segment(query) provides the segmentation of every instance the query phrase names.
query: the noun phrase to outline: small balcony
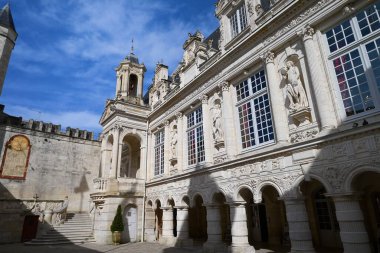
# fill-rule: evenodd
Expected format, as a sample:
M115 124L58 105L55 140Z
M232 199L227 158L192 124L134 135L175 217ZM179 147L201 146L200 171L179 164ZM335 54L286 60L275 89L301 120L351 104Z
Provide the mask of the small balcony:
M129 178L125 177L125 178L121 177L116 179L104 178L96 178L93 180L94 186L94 192L90 195L115 195L142 196L144 195L145 179Z

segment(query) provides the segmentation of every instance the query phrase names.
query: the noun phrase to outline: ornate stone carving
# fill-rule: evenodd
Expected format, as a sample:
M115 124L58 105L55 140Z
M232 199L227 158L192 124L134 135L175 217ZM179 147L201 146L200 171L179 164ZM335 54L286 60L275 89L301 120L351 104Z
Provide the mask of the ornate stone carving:
M301 78L300 72L298 68L293 61L290 60L286 62L286 68L281 70L282 77L286 84L286 90L287 96L289 103L289 109L292 111L296 111L305 108L309 106L305 90L302 83Z
M178 140L177 125L173 125L171 128L171 138L170 142L171 152L171 158L177 158L177 146Z
M221 87L222 92L228 92L230 87L230 86L229 82L225 81L223 82L218 85L219 87L220 89Z
M211 107L212 115L212 126L214 142L215 147L219 149L222 146L224 146L224 133L222 123L222 113L221 108L220 99L215 99L214 102L212 109Z
M333 188L334 191L338 191L342 188L345 177L344 176L345 174L343 170L345 169L341 167L328 167L328 168L324 170L323 175L329 182Z
M313 28L308 25L304 28L303 33L303 38L304 40L311 39L312 39L313 36L315 31L314 30Z
M251 2L248 2L247 7L247 9L250 17L251 16L255 13L254 12L253 6Z
M296 143L306 141L312 139L316 137L318 133L318 130L316 129L311 129L309 130L303 131L294 133L290 135L290 139L292 143Z
M266 46L278 38L282 36L293 29L296 26L301 23L312 15L317 12L326 5L333 0L321 0L317 2L317 4L310 8L294 19L286 25L280 29L273 35L267 38L264 42L264 46Z
M255 10L257 14L257 16L259 16L263 14L264 13L264 9L262 8L261 4L257 4L255 8Z
M208 96L206 95L202 95L199 99L202 103L203 104L208 104Z
M265 53L262 58L265 62L266 64L273 63L274 63L275 54L273 52L269 51Z

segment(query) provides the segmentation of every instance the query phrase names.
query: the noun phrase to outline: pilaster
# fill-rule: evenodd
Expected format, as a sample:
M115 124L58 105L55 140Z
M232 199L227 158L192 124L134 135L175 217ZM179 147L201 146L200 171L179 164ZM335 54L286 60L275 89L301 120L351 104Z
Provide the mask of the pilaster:
M184 129L185 129L184 126L183 114L180 112L179 111L176 115L177 123L177 134L178 138L177 149L177 156L178 162L177 160L178 171L182 171L184 167L183 165L184 161L186 161L187 160L185 155L183 154L184 150L184 143L186 143L184 140L186 139L186 135Z
M208 96L207 95L203 95L200 99L202 103L203 124L204 143L205 149L205 162L208 163L212 163L213 157L212 159L213 151L212 130L212 128L210 119L211 119L209 108L208 100Z
M227 82L223 82L220 86L222 90L223 101L222 106L223 115L225 130L229 130L228 131L224 131L226 147L226 151L229 158L233 158L237 153L238 151L237 144L236 140L237 140L236 132L233 130L236 129L234 124L235 122L233 115L233 109L234 107L232 103L232 99L231 85Z
M287 144L289 139L289 130L287 114L285 108L285 103L283 94L280 88L280 81L278 73L275 66L274 61L275 56L274 53L269 51L262 57L265 63L266 73L269 89L270 99L275 130L276 138L277 143Z
M336 124L337 124L334 111L334 108L329 91L328 84L325 73L321 66L321 61L316 53L316 48L314 40L313 42L314 29L309 26L307 26L302 33L304 46L305 50L307 64L311 78L312 88L319 113L319 117L322 130L327 130L335 128Z

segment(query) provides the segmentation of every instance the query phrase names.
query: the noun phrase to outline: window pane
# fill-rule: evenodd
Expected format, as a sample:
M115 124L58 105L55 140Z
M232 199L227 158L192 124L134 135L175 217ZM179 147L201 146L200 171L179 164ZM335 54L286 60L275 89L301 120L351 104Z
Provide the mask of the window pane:
M253 146L257 143L255 143L254 131L252 113L251 104L250 102L246 102L246 103L238 107L239 117L240 123L241 135L242 147L245 148Z
M237 97L237 101L239 101L249 96L249 91L248 80L246 80L240 83L240 84L236 86Z
M268 94L265 94L255 99L254 98L254 102L256 121L259 140L259 143L261 143L272 140L274 136L273 133L272 121L270 109L269 98Z
M327 32L326 33L327 41L329 46L330 52L333 52L355 41L351 25L348 19L341 24L332 29Z
M337 58L333 60L334 67L341 95L346 113L346 116L349 116L363 112L374 108L374 104L369 88L367 79L365 75L361 57L357 49L352 51Z
M375 76L377 87L380 93L380 62L379 55L380 43L380 39L375 40L377 41L373 41L367 44L366 43L366 48L369 59L370 59L372 71L373 71Z
M376 4L371 6L365 10L356 15L360 29L362 36L365 36L379 29L380 27L380 21L379 10L380 4Z

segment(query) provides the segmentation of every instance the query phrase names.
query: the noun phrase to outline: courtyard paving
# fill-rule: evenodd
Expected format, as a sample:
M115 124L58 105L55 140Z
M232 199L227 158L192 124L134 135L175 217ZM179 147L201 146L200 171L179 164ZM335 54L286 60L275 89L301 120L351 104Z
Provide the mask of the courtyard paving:
M108 253L201 253L201 248L183 249L170 247L166 247L157 243L133 243L118 245L119 246L109 245L86 244L76 245L57 245L35 246L26 246L20 243L16 244L8 244L0 245L0 252L3 253L47 253L95 253L99 252ZM284 253L284 251L277 251L261 249L255 251L258 253Z

